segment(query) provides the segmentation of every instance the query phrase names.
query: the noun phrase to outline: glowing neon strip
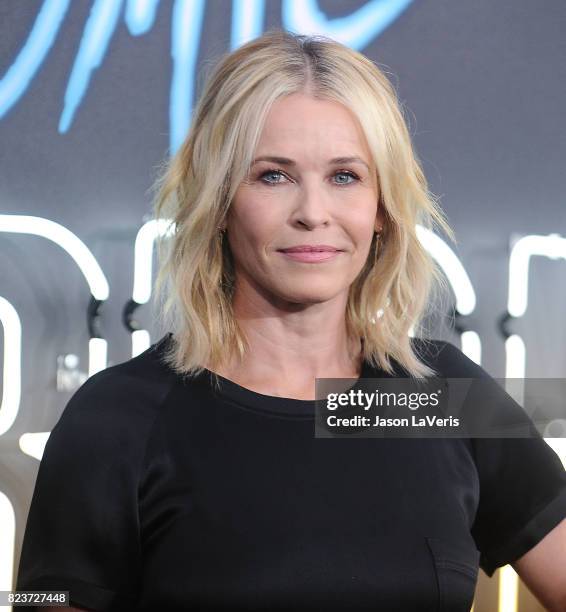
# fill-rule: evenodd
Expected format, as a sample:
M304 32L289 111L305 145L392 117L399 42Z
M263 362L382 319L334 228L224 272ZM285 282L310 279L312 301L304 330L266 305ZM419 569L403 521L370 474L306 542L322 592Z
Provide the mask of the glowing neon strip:
M36 18L33 26L27 39L17 57L4 76L0 81L0 118L7 114L11 107L15 105L24 93L49 52L52 46L69 6L69 0L45 0Z
M528 300L528 283L530 259L534 255L542 256L552 259L562 258L566 259L566 239L557 234L551 234L547 236L539 235L527 235L516 241L511 250L509 262L509 275L508 312L514 317L522 317L526 312Z
M513 334L506 339L505 344L506 361L505 372L506 378L510 378L517 379L524 378L526 367L526 347L522 337L517 334ZM521 394L520 400L515 398L518 403L522 403L523 399Z
M518 576L511 565L505 565L499 569L499 580L498 585L499 589L498 596L498 612L517 612L518 606Z
M468 330L462 333L460 338L461 342L462 352L475 362L476 364L481 365L482 353L481 339L475 331Z
M140 229L136 237L134 251L134 284L131 298L137 303L141 305L148 302L152 294L153 256L156 239L160 237L167 237L172 236L175 230L175 224L168 220L163 219L157 220L153 219L144 224ZM149 333L145 330L137 330L132 333L132 358L149 348L151 342Z
M412 0L371 0L347 16L332 19L328 19L320 9L316 0L284 0L282 4L282 21L284 28L292 32L308 34L320 34L329 36L356 50L360 50L367 46L373 39L383 31L411 4Z
M53 242L63 249L77 265L89 286L91 294L97 299L103 301L108 299L109 293L109 284L95 257L85 244L73 233L63 226L53 221L40 217L21 215L0 214L0 232L6 232L26 234L40 236Z
M132 341L132 358L140 354L150 347L151 343L151 339L148 330L137 330L132 333L131 343Z
M532 256L543 256L551 259L566 258L566 239L557 234L544 235L526 235L515 241L512 247L509 259L509 278L507 310L513 317L518 318L525 314L528 304L528 285L530 261ZM506 360L506 378L524 379L526 370L526 349L522 337L518 334L514 334L505 340ZM524 389L518 389L514 382L507 390L519 404L523 403Z
M476 298L472 283L464 267L455 253L440 237L417 223L416 228L417 236L422 245L439 265L449 282L456 298L456 310L463 315L470 315L476 307ZM481 340L476 331L466 331L461 334L462 352L479 365L481 364Z
M15 529L16 523L14 509L8 497L0 490L0 524L2 527L0 530L0 590L7 591L11 591L13 587L13 567L14 557ZM5 608L12 608L10 605Z
M89 362L88 377L91 376L107 367L107 341L101 338L89 338Z
M144 304L149 301L152 291L152 276L153 254L155 242L158 237L170 236L174 233L175 225L168 220L161 219L159 220L150 220L141 227L136 236L134 250L134 283L132 295L132 299L139 304Z
M200 37L204 15L204 0L175 0L172 17L172 31L171 54L173 61L172 77L170 95L170 145L171 153L174 154L182 142L190 125L194 92L194 82Z
M230 42L232 51L245 43L260 36L262 32L265 16L265 0L233 0L232 9L231 38Z
M557 454L561 460L566 470L566 438L545 438L545 440Z
M125 20L129 33L134 36L139 36L148 32L154 25L159 0L128 0L125 13Z
M92 72L101 65L111 37L115 30L122 5L122 0L95 0L88 17L66 90L64 100L64 107L58 127L60 134L68 131L75 113L87 90Z
M19 442L19 446L22 452L40 461L41 461L44 451L44 449L51 432L38 432L36 433L25 433L20 436Z
M21 322L16 310L8 300L0 296L0 324L2 325L4 342L2 384L2 396L0 406L0 436L8 431L16 419L19 410L21 399L21 354L22 332Z
M472 283L464 267L455 253L442 239L431 231L421 225L417 225L416 229L419 240L424 247L439 264L453 289L456 300L456 308L461 315L470 315L476 306L476 298Z
M85 244L73 233L63 226L53 221L44 218L24 215L0 215L0 232L9 232L41 236L55 243L65 251L79 268L89 286L90 292L97 300L104 301L108 299L109 293L109 284L95 257ZM106 341L100 338L92 338L89 342L89 376L106 367L107 345Z

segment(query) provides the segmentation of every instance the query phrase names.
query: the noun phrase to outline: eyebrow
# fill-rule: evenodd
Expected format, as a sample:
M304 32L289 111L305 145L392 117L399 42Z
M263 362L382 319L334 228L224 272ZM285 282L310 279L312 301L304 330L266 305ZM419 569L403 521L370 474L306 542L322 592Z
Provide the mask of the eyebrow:
M296 166L296 162L288 158L276 156L262 156L253 160L251 165L254 166L257 162L264 161L276 163L288 166ZM359 157L355 156L346 156L344 157L337 157L332 159L327 162L331 165L353 163L358 163L364 165L368 170L370 169L367 163Z

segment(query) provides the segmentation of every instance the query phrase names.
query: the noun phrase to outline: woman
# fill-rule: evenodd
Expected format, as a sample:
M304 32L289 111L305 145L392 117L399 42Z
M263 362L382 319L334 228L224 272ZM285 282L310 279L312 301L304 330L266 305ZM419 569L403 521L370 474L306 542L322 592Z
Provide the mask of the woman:
M190 133L158 183L156 214L175 221L174 237L162 247L158 288L166 298L161 310L170 332L143 354L92 376L71 399L47 443L31 505L19 569L18 589L69 589L71 605L93 610L210 609L252 610L470 610L480 565L491 577L496 568L510 562L549 610L566 610L565 549L566 477L559 459L542 438L516 439L322 439L314 436L315 378L490 377L451 343L408 336L419 325L432 292L442 279L414 233L416 223L452 234L426 184L391 84L366 57L329 39L271 31L223 57L205 86Z

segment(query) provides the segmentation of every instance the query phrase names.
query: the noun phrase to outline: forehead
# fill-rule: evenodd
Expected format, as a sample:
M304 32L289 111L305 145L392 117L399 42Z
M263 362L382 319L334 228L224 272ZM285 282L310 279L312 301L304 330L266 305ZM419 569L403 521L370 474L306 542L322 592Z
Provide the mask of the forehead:
M339 155L357 155L368 152L364 133L357 119L349 109L338 102L330 100L318 100L304 94L294 94L276 100L268 112L258 145L258 154L267 153L266 148L276 146L297 149L316 146L323 149L328 154L335 153Z

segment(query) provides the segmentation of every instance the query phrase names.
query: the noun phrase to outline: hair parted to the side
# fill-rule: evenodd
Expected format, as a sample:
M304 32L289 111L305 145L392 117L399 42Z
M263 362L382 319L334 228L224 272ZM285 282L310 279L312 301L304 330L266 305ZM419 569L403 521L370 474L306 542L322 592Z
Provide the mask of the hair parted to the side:
M302 91L316 98L337 101L348 107L361 124L377 170L380 198L386 217L381 236L373 240L366 264L350 288L345 316L348 334L362 339L363 356L373 365L392 373L391 357L412 377L421 378L437 374L414 354L409 331L421 338L423 321L434 289L439 288L438 298L448 294L445 278L417 238L416 223L430 230L441 229L455 243L455 237L434 195L430 192L412 143L394 87L375 63L362 54L326 37L298 35L275 28L220 58L206 82L196 107L188 134L155 183L154 215L170 222L170 237L157 240L159 267L153 300L162 326L173 333L173 340L163 358L179 375L197 375L206 365L213 369L234 353L242 358L249 346L233 315L234 266L227 240L222 240L219 231L238 186L248 174L267 114L275 99Z

